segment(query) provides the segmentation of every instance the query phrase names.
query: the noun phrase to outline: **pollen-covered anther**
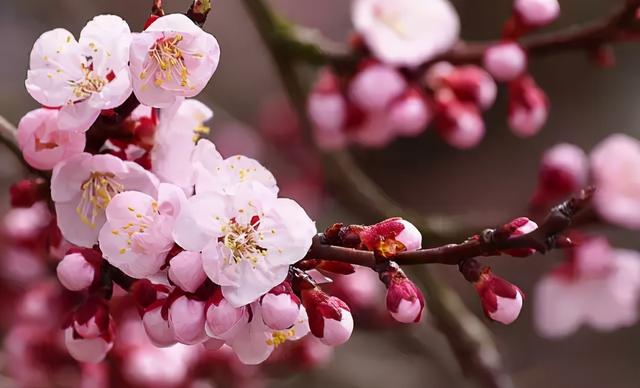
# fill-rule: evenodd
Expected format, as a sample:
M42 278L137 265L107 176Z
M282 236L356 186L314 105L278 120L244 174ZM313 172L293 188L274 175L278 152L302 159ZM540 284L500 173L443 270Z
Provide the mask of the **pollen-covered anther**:
M272 346L277 347L285 343L289 339L295 336L295 329L292 328L288 330L276 331L273 332L271 338L266 339L266 344Z
M76 211L82 222L92 228L96 227L96 219L106 208L113 197L118 194L124 191L124 186L115 179L115 175L111 173L92 172L89 178L81 186L82 195Z
M99 93L108 82L106 78L101 77L92 70L92 66L86 66L85 64L81 64L81 68L84 76L81 80L75 81L70 81L70 83L73 87L73 93L75 97L81 100L88 98L94 93Z
M231 251L231 257L227 260L226 264L237 264L244 260L248 261L254 266L256 266L260 258L266 255L266 250L258 245L258 241L262 239L262 233L258 232L257 229L259 223L259 219L255 220L248 224L241 224L232 219L224 228L225 235L222 239L223 244Z
M189 86L189 72L185 64L183 50L177 46L184 39L182 35L178 34L171 38L164 38L157 40L155 44L149 49L149 56L159 65L159 72L156 73L156 78L154 82L159 86L165 81L171 81L175 77L180 80L180 86L185 87ZM146 77L146 68L140 75L141 80Z

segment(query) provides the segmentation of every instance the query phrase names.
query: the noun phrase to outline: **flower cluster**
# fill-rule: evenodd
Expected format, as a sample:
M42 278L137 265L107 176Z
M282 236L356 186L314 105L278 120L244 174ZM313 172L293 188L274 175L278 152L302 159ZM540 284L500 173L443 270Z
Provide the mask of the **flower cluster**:
M404 1L359 0L353 2L352 18L358 38L354 40L354 50L363 57L358 65L347 73L326 69L321 72L308 100L308 113L314 125L317 143L323 148L334 149L353 143L369 147L382 147L398 136L416 136L423 132L431 122L445 142L456 148L467 149L476 146L484 136L486 130L481 114L494 104L497 90L496 81L507 82L509 98L508 125L517 136L526 137L536 134L546 122L548 114L548 99L527 71L527 54L517 41L522 35L553 21L560 14L557 1L524 0L515 2L512 16L505 25L502 42L485 49L482 66L470 65L455 66L445 61L439 61L458 41L459 21L455 10L447 0L429 1L408 0Z

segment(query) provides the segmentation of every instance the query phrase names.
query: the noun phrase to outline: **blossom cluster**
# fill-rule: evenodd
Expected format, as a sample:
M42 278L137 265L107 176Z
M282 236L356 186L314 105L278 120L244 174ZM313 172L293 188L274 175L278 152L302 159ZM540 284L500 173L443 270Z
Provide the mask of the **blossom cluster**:
M116 286L127 292L134 301L149 341L157 347L176 349L175 345L203 345L208 351L225 346L245 364L261 364L283 343L298 340L310 333L322 343L333 347L349 340L354 323L350 307L344 301L323 291L319 285L331 281L327 274L352 274L355 267L328 263L307 255L317 232L315 224L296 201L279 196L277 181L269 170L255 160L240 154L224 158L211 141L199 138L210 130L204 125L214 114L205 104L191 98L201 91L214 73L220 56L217 41L184 15L176 14L151 19L143 33L131 33L125 21L114 15L98 15L84 27L77 42L70 32L59 28L45 33L35 42L26 82L27 90L43 107L26 114L19 124L17 136L25 161L37 170L52 170L49 182L25 179L12 187L13 202L16 207L42 207L58 240L47 244L58 260L56 274L63 287L82 296L64 323L64 342L71 356L82 362L98 363L117 345L118 329L124 323L116 321L111 300ZM379 276L387 288L387 307L391 316L401 323L419 322L424 309L423 295L399 269L385 269ZM398 252L421 248L420 232L405 220L391 219L361 230L363 242L384 239ZM43 205L50 198L50 208Z
M448 0L427 1L411 0L396 1L374 0L358 0L353 2L352 19L356 32L353 49L361 59L356 67L346 72L329 68L322 70L308 100L308 113L314 125L316 142L325 149L337 149L352 143L367 147L383 147L399 136L412 137L419 135L432 123L442 139L453 147L464 149L475 147L484 137L485 127L481 114L494 104L497 92L496 81L507 83L509 102L508 125L517 136L528 137L537 133L547 121L549 105L546 95L527 71L527 52L517 41L522 35L551 23L560 14L557 0L515 0L512 16L505 24L502 42L485 49L481 66L473 65L454 65L448 62L445 54L455 50L459 32L459 20L455 10Z
M612 248L604 236L579 234L575 231L572 239L577 246L567 252L567 259L555 267L540 280L535 292L536 325L541 334L550 337L560 337L573 333L582 324L607 331L635 324L638 320L637 303L640 298L640 255L637 251ZM559 198L572 194L590 182L596 187L593 200L595 217L605 223L632 230L639 230L640 178L637 167L640 162L640 141L624 134L613 134L600 142L588 155L578 146L567 143L558 144L546 151L542 158L538 187L532 201L533 209L544 208Z

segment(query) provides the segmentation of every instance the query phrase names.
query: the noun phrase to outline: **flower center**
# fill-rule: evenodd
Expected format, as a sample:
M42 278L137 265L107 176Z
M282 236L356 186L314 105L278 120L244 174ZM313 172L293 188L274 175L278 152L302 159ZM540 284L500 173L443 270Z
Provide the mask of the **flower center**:
M85 99L89 97L94 93L99 93L108 82L108 80L97 75L92 69L92 65L88 66L82 63L81 67L84 74L84 78L79 81L71 81L71 85L73 86L73 92L77 99L81 100Z
M92 228L96 227L95 220L105 210L112 197L124 191L124 186L117 181L114 174L110 173L92 172L89 178L81 186L82 194L81 199L76 209L76 211L82 222Z
M158 64L160 71L156 73L156 78L154 82L158 86L162 85L165 81L171 81L174 77L180 80L180 86L184 87L188 87L188 70L185 64L183 52L177 45L183 40L183 35L177 34L172 38L164 39L160 39L149 49L149 56ZM145 78L145 70L140 75L141 80Z
M266 339L266 344L271 346L278 347L278 346L283 344L284 343L290 338L295 336L295 328L294 330L293 328L285 331L275 331L273 332L271 338Z
M258 260L266 254L266 250L258 245L258 240L262 240L262 234L256 230L259 222L256 216L250 224L238 224L235 220L231 220L224 228L226 233L222 240L223 244L231 251L231 257L226 259L226 264L237 264L244 260L249 261L253 266L257 265Z
M119 253L122 255L131 250L138 253L146 253L153 245L153 239L149 240L145 238L142 234L147 233L154 221L154 217L158 215L158 203L154 200L151 205L153 211L153 215L149 216L139 213L134 207L130 206L127 209L134 218L134 221L128 223L119 228L114 229L110 232L117 237L122 234L126 236L126 245L119 249Z
M375 8L374 13L376 18L390 29L400 37L400 38L407 39L410 37L409 32L406 25L402 21L396 12L385 7L380 6Z

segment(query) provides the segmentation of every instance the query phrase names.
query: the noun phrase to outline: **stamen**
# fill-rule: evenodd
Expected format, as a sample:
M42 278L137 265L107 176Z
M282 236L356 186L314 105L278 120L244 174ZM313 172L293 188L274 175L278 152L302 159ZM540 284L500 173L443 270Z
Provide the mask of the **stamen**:
M223 244L231 251L231 258L227 258L226 265L237 264L244 260L248 261L255 267L260 259L266 255L266 250L258 245L261 234L256 230L259 224L259 217L253 217L251 224L239 224L233 220L223 228L226 234L222 239Z
M115 175L111 173L92 172L88 180L81 185L82 194L81 199L76 209L76 211L82 222L93 229L96 225L95 221L99 215L103 213L112 197L124 191L124 186L115 180Z
M154 82L157 86L161 86L164 81L171 81L175 77L180 80L180 87L189 87L189 72L185 64L184 56L184 52L178 47L178 43L183 40L183 35L177 34L172 38L160 39L149 49L149 56L158 64L159 69ZM144 78L142 73L139 78Z

